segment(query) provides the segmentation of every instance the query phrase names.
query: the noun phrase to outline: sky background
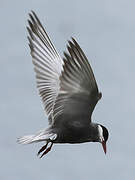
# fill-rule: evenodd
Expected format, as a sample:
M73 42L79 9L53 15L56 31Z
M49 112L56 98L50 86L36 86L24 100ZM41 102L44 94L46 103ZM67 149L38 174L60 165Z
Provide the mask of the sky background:
M64 180L74 179L81 180L121 180L135 180L135 113L134 107L135 93L135 0L79 0L54 0L32 0L26 1L10 0L0 0L0 81L1 85L0 102L0 180L7 180ZM102 99L97 105L92 117L94 122L101 123L109 129L110 135L107 144L107 156L104 153L100 143L89 143L73 145L68 144L54 145L51 152L46 155L43 159L39 159L36 154L43 144L42 143L29 145L18 145L16 142L16 137L34 133L39 130L45 128L48 124L38 92L36 88L35 76L28 45L26 26L27 24L28 14L31 10L35 11L46 29L52 41L61 55L66 48L67 41L73 36L78 42L87 56L92 67L98 83L99 88L103 95Z

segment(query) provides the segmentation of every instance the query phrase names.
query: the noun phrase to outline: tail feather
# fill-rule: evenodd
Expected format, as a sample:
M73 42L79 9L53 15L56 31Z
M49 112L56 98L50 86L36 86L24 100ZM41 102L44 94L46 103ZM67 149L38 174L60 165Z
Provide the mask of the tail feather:
M34 139L34 135L26 135L28 136L23 136L18 138L17 141L19 144L30 144L34 142L35 142Z
M58 134L51 133L47 128L47 130L43 130L39 132L35 135L29 135L23 136L18 138L17 141L19 144L29 144L42 141L46 141L50 139L51 140L52 140L56 139L57 135Z

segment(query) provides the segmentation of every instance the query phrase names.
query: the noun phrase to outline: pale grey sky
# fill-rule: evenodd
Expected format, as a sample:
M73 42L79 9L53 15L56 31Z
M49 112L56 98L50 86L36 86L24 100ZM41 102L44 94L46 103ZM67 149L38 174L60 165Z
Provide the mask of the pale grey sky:
M126 179L134 180L135 176L135 144L134 140L135 124L134 111L135 73L135 1L131 0L84 0L67 0L69 1L61 0L54 1L48 0L11 1L5 0L1 0L0 4L0 40L1 44L0 57L0 80L1 84L0 103L0 113L1 117L0 124L0 180L38 180L42 179L51 180L67 180L71 179L84 180L98 179L103 180L115 180ZM107 144L108 150L106 157L100 144L96 143L90 143L74 145L54 145L52 150L47 156L40 160L35 154L43 144L29 145L25 146L16 144L16 138L21 135L33 133L47 126L47 118L44 114L43 107L36 88L35 78L28 45L26 28L28 15L31 9L36 12L60 54L65 50L67 41L71 36L75 37L87 56L93 68L99 87L103 94L103 98L98 104L93 115L93 121L98 122L106 126L110 132L110 136Z

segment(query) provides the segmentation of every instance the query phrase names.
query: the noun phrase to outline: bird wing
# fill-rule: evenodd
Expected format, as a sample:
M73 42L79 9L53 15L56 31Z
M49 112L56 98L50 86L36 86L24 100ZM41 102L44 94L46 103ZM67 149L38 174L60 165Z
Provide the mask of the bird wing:
M60 56L51 42L46 32L38 18L34 12L32 10L32 13L28 15L30 16L30 20L28 20L29 27L27 27L29 34L28 39L34 66L34 69L36 73L36 77L37 87L39 91L39 93L42 99L47 115L50 117L51 114L53 109L54 103L58 94L60 86L59 84L60 82L59 78L61 74L61 72L63 68L63 60ZM50 120L51 122L51 118L49 118Z
M60 116L63 115L63 120L66 116L71 117L72 120L78 118L76 117L80 117L83 119L88 119L89 122L93 111L96 104L101 97L101 93L99 93L96 81L91 67L85 55L75 39L72 38L72 41L69 41L69 43L67 47L69 53L64 53L65 58L64 56L63 62L64 61L63 71L60 77L60 90L54 106L53 113L54 122L58 122L57 120L61 119Z

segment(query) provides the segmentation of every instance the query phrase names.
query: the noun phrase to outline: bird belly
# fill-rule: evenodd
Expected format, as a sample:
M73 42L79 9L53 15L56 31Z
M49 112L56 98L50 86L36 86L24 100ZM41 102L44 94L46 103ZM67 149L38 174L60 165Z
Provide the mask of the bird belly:
M58 133L57 132L57 137L55 141L53 142L56 143L81 143L90 142L91 140L88 133L87 132L86 128L74 128L76 129L72 128L63 128L63 130Z

